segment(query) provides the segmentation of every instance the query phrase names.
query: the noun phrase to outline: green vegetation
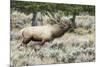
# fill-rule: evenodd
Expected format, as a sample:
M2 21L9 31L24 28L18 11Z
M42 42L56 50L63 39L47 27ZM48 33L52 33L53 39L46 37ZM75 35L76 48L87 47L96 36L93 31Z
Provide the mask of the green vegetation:
M72 21L73 23L73 28L76 27L75 20L76 15L78 15L85 12L86 13L88 13L90 15L95 15L95 6L85 5L81 5L67 4L68 5L64 4L48 3L32 2L20 1L11 1L12 5L11 3L11 9L13 10L17 10L21 12L23 12L27 14L32 13L34 14L33 17L32 25L36 25L36 21L35 23L36 18L36 14L39 12L46 13L47 11L51 13L51 14L58 11L62 11L64 14L65 15L73 15Z
M73 14L73 13L77 13L77 14L81 12L87 12L92 15L95 15L95 6L85 5L81 5L67 4L68 5L64 4L58 4L54 3L56 4L52 3L47 3L33 2L19 1L11 1L12 5L11 3L11 8L17 10L27 13L40 11L44 11L57 12L59 10L63 11L66 15Z

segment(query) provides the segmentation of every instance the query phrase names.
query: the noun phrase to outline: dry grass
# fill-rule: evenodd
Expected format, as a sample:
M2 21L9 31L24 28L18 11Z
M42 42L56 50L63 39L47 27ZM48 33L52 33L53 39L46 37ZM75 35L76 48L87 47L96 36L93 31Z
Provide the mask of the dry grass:
M11 45L10 43L11 49L11 57L10 55L11 61L11 65L16 66L33 65L46 64L50 64L67 63L74 63L87 62L91 62L95 61L95 17L93 16L77 16L76 19L77 28L70 32L67 32L62 36L58 38L55 38L53 41L49 42L46 43L45 46L41 47L38 45L34 45L34 43L32 42L29 43L27 48L23 47L19 48L21 49L16 48L20 42L20 38L18 32L21 28L28 26L30 26L29 24L31 23L31 19L32 15L31 14L29 15L25 15L24 13L14 12L11 15L11 22L12 26L11 35Z

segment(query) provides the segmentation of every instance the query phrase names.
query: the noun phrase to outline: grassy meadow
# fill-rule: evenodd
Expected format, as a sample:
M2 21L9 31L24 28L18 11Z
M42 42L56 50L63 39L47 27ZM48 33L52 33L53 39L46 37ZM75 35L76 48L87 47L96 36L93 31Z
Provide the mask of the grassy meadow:
M47 3L36 2L18 1L11 1L11 10L10 17L11 23L10 28L11 26L10 35L10 64L12 67L29 66L35 65L52 64L59 64L74 63L91 62L95 62L95 21L95 6L89 5L83 5L69 4L65 4ZM52 25L58 23L66 22L67 21L71 21L71 28L66 31L62 36L55 38L51 41L50 42L46 42L41 48L41 46L37 44L38 45L34 44L38 42L34 41L32 41L27 44L27 47L23 47L22 45L19 49L18 47L22 40L22 39L19 32L21 29L32 26L40 26L50 24ZM63 23L66 25L67 25L67 23Z
M66 31L66 33L62 36L54 39L53 41L45 43L48 45L41 47L38 45L34 45L34 42L32 41L29 43L27 48L23 47L22 46L19 50L17 47L19 43L20 45L21 41L20 36L18 32L19 32L21 28L22 30L22 28L31 26L32 20L32 14L30 13L31 14L26 14L22 12L17 11L13 11L11 14L11 37L10 41L11 40L10 44L11 48L10 47L11 51L10 59L11 63L11 66L17 66L15 67L23 66L46 64L55 64L68 63L72 63L89 62L94 62L95 60L95 16L85 15L77 15L75 20L76 26L76 28L72 30L68 31ZM44 17L43 15L43 20L44 24L43 22L44 25L48 23L47 22L49 23L49 18L46 14Z

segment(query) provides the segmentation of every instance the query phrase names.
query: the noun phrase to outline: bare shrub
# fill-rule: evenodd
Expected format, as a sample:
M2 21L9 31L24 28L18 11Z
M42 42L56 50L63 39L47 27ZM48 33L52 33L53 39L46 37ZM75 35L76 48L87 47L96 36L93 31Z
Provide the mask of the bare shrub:
M15 11L11 13L11 29L16 29L14 28L20 29L24 27L29 25L31 23L32 15L33 14L26 15L25 13L21 13L17 11Z
M88 29L89 28L91 28L89 29L94 28L95 22L95 18L96 17L87 15L85 16L76 16L75 22L76 22L77 27L82 27Z

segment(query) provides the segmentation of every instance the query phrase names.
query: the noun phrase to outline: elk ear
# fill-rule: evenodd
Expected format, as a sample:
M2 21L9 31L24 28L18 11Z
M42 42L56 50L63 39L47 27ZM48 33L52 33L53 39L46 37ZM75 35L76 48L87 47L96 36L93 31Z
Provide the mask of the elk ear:
M59 24L61 29L65 29L65 26L60 24Z

